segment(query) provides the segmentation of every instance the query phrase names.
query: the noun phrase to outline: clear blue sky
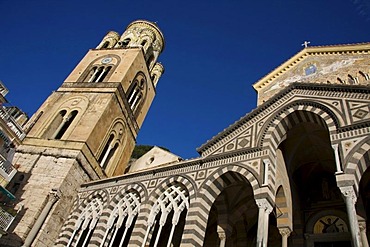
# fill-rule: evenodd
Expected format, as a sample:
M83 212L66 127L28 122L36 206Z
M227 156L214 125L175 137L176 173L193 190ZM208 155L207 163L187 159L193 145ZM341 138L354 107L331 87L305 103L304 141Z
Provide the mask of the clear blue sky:
M256 107L256 94L251 85L293 55L301 50L303 41L308 40L314 45L321 45L366 42L370 42L370 0L265 0L253 1L231 0L185 1L169 0L161 1L137 0L133 1L123 0L76 0L36 0L12 1L0 0L0 78L10 90L7 97L12 105L17 105L31 116L53 90L57 89L74 67L90 48L95 48L108 30L113 30L122 33L127 25L134 20L143 19L157 22L165 37L166 47L159 60L167 69L158 84L156 97L138 138L138 143L164 146L183 158L197 157L196 148Z

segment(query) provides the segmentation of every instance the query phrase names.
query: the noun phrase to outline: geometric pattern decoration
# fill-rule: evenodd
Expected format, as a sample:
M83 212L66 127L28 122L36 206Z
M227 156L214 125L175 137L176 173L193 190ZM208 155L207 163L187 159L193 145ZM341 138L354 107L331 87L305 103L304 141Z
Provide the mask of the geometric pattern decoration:
M228 142L211 154L216 154L221 153L228 152L245 148L250 148L252 144L252 134L253 126L250 127L237 136L232 140Z
M350 113L351 121L351 123L354 123L362 121L370 118L370 106L368 102L366 101L352 100L347 102Z

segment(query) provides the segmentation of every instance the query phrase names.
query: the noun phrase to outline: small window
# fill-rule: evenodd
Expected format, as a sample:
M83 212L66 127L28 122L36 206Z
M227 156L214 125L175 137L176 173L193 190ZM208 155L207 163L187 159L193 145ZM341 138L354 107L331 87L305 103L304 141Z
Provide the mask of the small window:
M120 44L122 48L126 48L129 44L131 40L128 38L126 39L125 39L121 42L120 43Z
M108 42L110 41L106 41L102 46L101 48L104 49L108 48L110 43Z

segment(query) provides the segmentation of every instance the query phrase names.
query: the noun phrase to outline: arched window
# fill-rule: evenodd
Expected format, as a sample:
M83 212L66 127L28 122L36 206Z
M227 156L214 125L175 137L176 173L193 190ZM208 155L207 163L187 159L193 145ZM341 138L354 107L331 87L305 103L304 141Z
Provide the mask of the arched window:
M108 132L109 136L106 140L102 146L103 147L98 159L98 161L100 165L103 169L106 169L115 159L117 152L118 154L117 150L123 145L124 145L124 126L120 120L113 125L112 129Z
M126 48L127 47L131 40L130 38L127 38L123 40L124 41L119 42L119 44L122 48Z
M104 80L112 68L112 66L93 66L87 75L84 80L85 81L92 83L100 82L104 81Z
M361 71L359 71L359 75L360 73L361 77L362 75L365 80L369 80L370 79L369 75L364 73Z
M343 80L338 77L337 80L340 84L344 84Z
M108 42L110 41L105 41L101 48L103 49L107 49L108 48L110 43Z
M154 60L154 54L151 54L148 59L147 62L148 67L150 68Z
M44 138L55 139L61 139L72 123L73 121L76 117L78 113L77 109L72 111L73 112L69 112L66 110L61 110L55 117L43 135Z
M121 247L124 246L128 246L129 239L135 224L140 207L140 198L137 193L133 192L129 192L120 200L113 210L108 220L107 227L103 240L101 243L101 247L106 246L110 247L115 246ZM105 243L110 245L104 245Z
M75 225L74 231L66 247L70 247L76 235L78 236L75 243L73 246L78 247L86 247L89 242L91 238L92 233L98 221L103 209L102 203L99 198L94 198L83 210L80 215Z
M152 234L149 247L168 246L174 246L176 247L180 245L181 238L187 211L189 207L189 199L187 191L179 185L175 184L168 188L158 199L152 207L148 220L148 226L142 246L147 246L147 242L150 232Z
M349 73L348 76L348 84L352 84L350 85L354 84L357 84L356 78L352 77Z
M144 97L145 97L146 89L146 79L144 75L145 74L140 73L134 78L133 82L128 91L127 98L128 102L133 113L135 113L137 109L139 109Z
M78 112L77 110L73 110L67 117L63 117L63 119L61 123L56 130L52 138L55 139L61 139L75 118L77 116Z
M119 145L119 143L115 138L114 134L111 134L107 142L99 159L100 166L105 169L114 155Z

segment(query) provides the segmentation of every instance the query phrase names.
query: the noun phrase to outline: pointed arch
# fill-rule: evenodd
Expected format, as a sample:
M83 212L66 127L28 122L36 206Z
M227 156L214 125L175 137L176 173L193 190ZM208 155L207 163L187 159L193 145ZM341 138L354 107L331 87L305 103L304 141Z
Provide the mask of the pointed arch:
M105 234L102 238L101 245L99 245L103 247L106 243L109 246L127 246L129 240L139 212L141 204L141 199L140 195L136 190L130 189L123 194L114 198L118 201L110 212L110 215L107 221L106 226Z
M92 238L94 230L105 207L109 198L108 194L104 191L95 191L89 195L86 199L84 199L77 209L73 214L75 219L71 230L73 230L68 242L67 247L72 246L76 246L82 247L86 246Z
M248 170L244 167L234 164L219 168L211 174L209 174L207 179L200 186L197 200L196 207L191 207L188 214L188 218L196 218L197 220L192 222L188 225L186 229L196 229L196 233L191 235L193 238L189 238L188 242L194 246L202 246L203 244L206 229L208 222L208 216L213 204L222 191L226 187L234 182L242 182L250 185L254 194L260 186L258 181L256 177Z
M174 183L168 185L166 189L159 196L151 207L147 222L146 232L141 246L145 246L148 244L154 247L158 246L158 243L164 244L168 247L171 243L175 246L179 246L181 241L181 236L182 236L190 200L188 191L184 185L175 181ZM165 230L166 228L169 232L169 234Z

